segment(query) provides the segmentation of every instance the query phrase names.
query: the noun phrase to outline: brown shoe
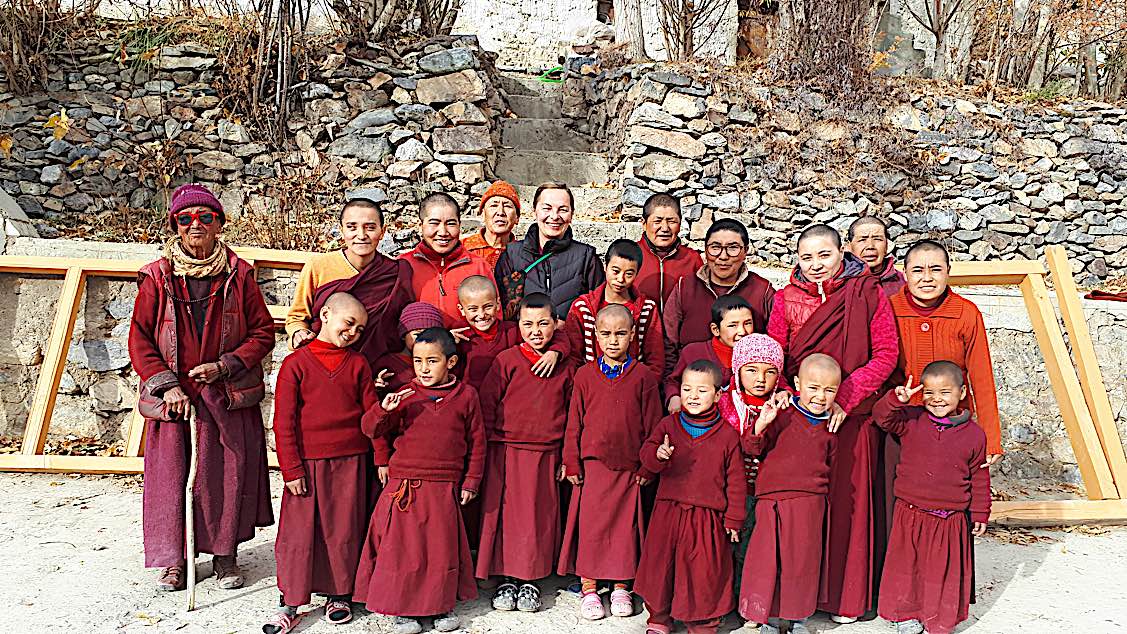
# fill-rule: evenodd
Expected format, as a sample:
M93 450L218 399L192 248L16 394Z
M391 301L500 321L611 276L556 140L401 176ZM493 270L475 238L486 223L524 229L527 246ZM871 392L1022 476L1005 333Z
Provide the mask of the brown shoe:
M157 583L158 589L162 591L177 591L185 589L186 585L185 576L185 565L181 564L168 567L163 569Z
M213 568L217 581L217 585L222 589L234 589L241 588L244 584L244 578L238 566L237 561L235 556L213 556Z

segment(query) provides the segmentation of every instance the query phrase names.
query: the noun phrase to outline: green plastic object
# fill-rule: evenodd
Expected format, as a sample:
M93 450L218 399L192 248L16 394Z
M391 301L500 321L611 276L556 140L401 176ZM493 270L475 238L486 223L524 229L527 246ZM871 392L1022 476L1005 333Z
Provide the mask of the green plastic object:
M564 69L561 65L547 70L537 77L538 81L546 83L562 83L562 76ZM553 74L559 74L559 77L552 77Z

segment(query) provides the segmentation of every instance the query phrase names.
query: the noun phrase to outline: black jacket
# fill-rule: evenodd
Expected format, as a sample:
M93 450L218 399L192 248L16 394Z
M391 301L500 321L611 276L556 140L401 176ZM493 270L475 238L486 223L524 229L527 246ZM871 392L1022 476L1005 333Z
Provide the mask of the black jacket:
M526 268L546 253L551 253L550 257L540 262L525 273L523 295L535 292L541 292L549 295L555 307L557 319L565 319L575 298L596 288L605 281L604 269L593 246L574 241L570 226L561 238L547 241L543 253L539 246L539 227L533 223L522 240L511 242L497 262L495 274L503 306L510 306L512 301L521 298L509 296L515 289L514 282ZM515 319L507 310L506 316Z

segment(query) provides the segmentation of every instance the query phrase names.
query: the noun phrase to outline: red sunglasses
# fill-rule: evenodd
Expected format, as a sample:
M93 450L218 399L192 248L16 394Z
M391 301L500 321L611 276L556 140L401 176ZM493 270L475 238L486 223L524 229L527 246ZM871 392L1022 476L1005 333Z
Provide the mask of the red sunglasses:
M204 225L210 225L217 219L219 214L213 211L201 211L199 212L179 212L174 217L176 222L179 226L186 227L190 226L197 219Z

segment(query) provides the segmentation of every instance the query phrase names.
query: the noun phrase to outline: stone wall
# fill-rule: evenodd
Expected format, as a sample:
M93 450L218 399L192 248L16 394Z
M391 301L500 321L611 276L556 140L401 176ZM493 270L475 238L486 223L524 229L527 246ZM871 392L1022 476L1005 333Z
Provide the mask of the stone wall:
M214 87L223 69L212 50L191 42L165 46L146 62L135 50L127 64L117 61L117 41L77 43L70 59L55 62L46 93L22 96L0 91L0 137L12 139L11 156L0 162L0 186L15 198L42 235L52 238L60 227L97 239L106 224L120 228L134 218L161 217L169 191L185 180L215 185L232 221L246 214L260 214L258 224L308 222L314 235L339 207L342 191L358 187L378 188L386 200L385 210L392 219L413 216L418 199L433 191L447 191L464 204L484 190L492 174L499 119L508 108L495 86L497 76L491 59L470 36L425 42L408 51L352 50L342 53L330 48L314 52L313 77L297 86L301 99L286 123L294 141L278 148L260 131L231 115ZM276 207L295 183L309 189L312 220ZM64 111L68 124L60 139L47 124L58 121ZM388 232L403 245L412 241L410 232Z
M688 220L688 238L698 242L713 219L736 217L751 229L754 256L761 261L791 263L792 239L802 227L817 220L843 228L859 216L870 214L888 219L901 249L923 236L944 238L957 259L1041 258L1045 244L1063 244L1083 272L1081 282L1092 284L1127 273L1127 108L1080 101L1049 108L977 101L929 94L903 94L880 105L848 108L807 90L771 88L733 77L689 75L650 63L586 74L570 73L565 83L564 114L577 119L577 129L596 136L611 158L612 180L623 186L624 217L630 217L653 192L669 192L682 198Z

